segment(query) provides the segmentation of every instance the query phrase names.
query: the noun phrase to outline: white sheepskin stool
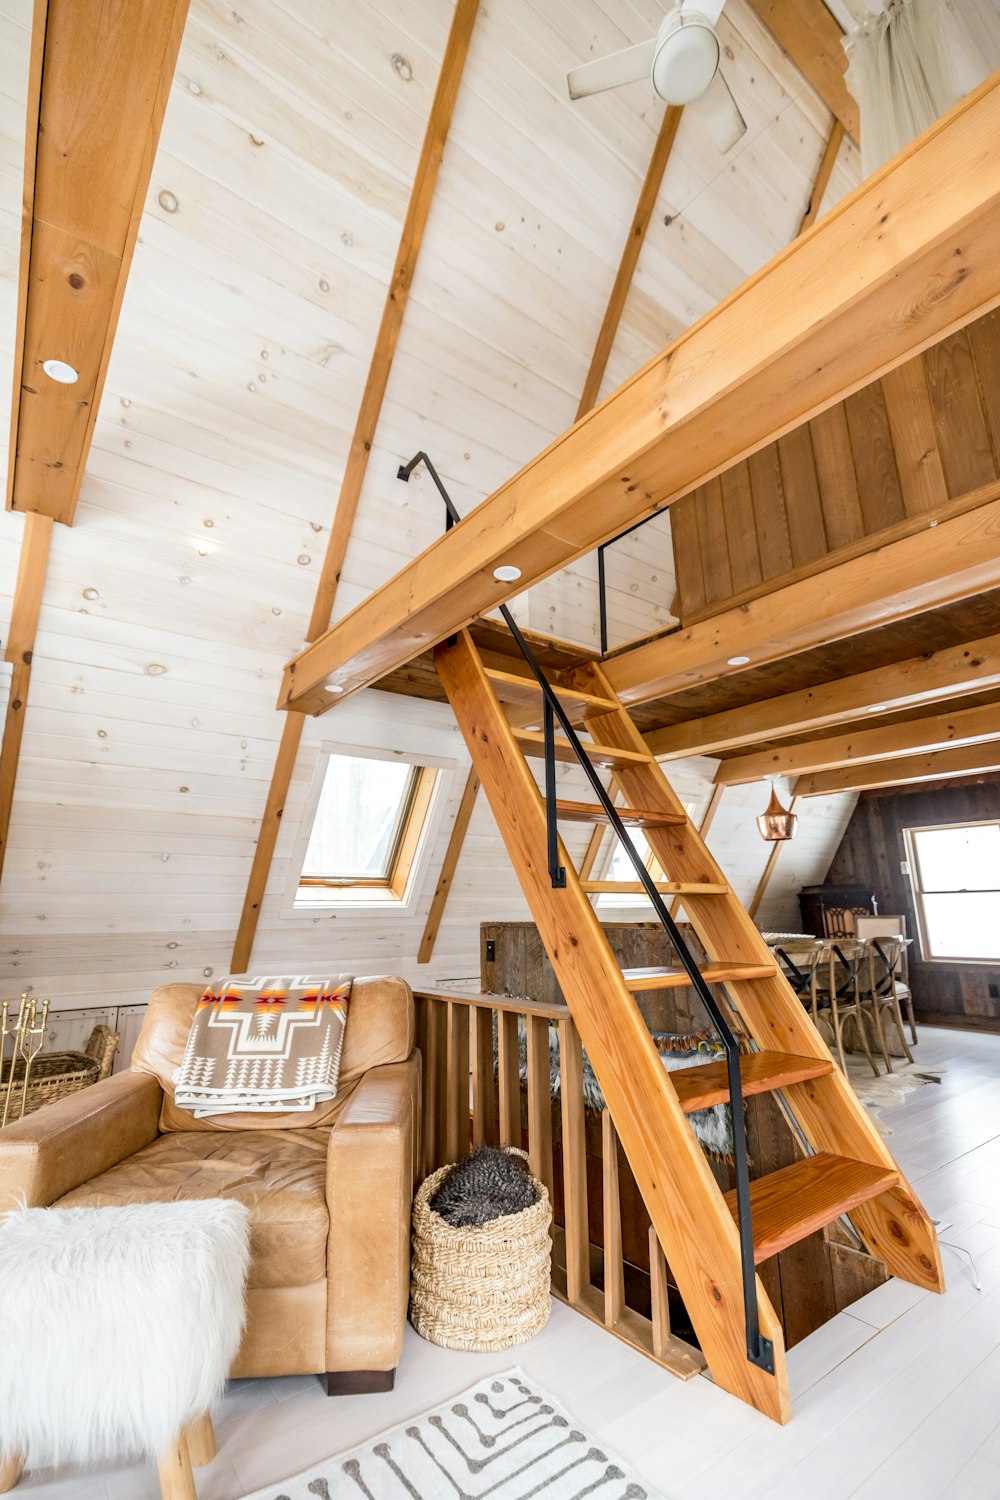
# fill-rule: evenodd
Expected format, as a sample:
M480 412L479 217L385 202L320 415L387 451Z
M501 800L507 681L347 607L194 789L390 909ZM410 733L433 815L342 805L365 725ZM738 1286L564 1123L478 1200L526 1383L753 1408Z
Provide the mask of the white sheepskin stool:
M247 1209L238 1203L214 1199L117 1207L20 1210L0 1219L0 1492L14 1488L26 1463L32 1468L144 1457L157 1459L163 1500L197 1500L191 1465L208 1462L214 1455L210 1408L221 1392L242 1335L249 1240Z

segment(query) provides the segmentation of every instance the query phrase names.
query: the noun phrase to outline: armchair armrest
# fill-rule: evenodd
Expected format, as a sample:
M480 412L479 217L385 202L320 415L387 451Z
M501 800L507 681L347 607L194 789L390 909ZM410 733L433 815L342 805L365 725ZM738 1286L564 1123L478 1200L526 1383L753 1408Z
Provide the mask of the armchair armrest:
M327 1199L330 1217L327 1281L327 1371L389 1372L397 1365L402 1345L409 1298L410 1225L418 1125L419 1057L415 1052L404 1062L373 1068L364 1075L331 1132L327 1167Z
M162 1093L159 1083L150 1075L128 1071L106 1079L39 1110L0 1132L0 1213L16 1207L22 1193L28 1206L47 1206L75 1188L140 1150L157 1136Z

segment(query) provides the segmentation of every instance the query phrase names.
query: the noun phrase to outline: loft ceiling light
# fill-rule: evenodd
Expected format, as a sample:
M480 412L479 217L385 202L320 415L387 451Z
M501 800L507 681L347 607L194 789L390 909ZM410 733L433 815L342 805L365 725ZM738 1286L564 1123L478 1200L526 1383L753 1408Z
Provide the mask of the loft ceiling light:
M325 685L326 691L334 695L339 695L343 694L345 690L342 685L334 681L328 681Z
M42 364L43 372L55 382L62 384L71 384L76 383L79 377L76 369L66 362L56 359L46 359Z
M521 577L521 569L513 565L500 565L493 570L493 576L497 581L506 582L511 582L515 581Z
M736 655L727 659L727 664L734 667L747 665L750 661L750 657L746 655Z
M760 835L765 841L774 842L788 840L794 837L797 830L798 817L788 809L784 808L778 798L776 790L772 782L770 801L767 808L756 820Z

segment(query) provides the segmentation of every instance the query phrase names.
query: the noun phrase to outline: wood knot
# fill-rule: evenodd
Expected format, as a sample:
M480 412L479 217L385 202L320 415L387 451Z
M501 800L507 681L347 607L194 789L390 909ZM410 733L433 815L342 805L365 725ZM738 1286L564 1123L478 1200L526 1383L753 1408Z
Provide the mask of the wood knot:
M76 290L82 289L85 284L85 279L79 272L73 272L66 278L70 287Z

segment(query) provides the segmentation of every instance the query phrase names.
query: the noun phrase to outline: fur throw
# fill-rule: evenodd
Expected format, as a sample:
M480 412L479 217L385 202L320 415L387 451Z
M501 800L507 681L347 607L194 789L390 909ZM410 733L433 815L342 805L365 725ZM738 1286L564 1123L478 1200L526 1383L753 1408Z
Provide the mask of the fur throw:
M501 1217L520 1212L533 1206L537 1200L537 1193L523 1160L517 1156L492 1147L479 1147L451 1169L430 1200L429 1207L454 1227L480 1226Z
M217 1401L239 1345L244 1321L244 1287L249 1260L248 1210L239 1203L213 1199L115 1207L15 1210L0 1220L0 1453L25 1455L29 1467L153 1456L169 1447L181 1429Z

